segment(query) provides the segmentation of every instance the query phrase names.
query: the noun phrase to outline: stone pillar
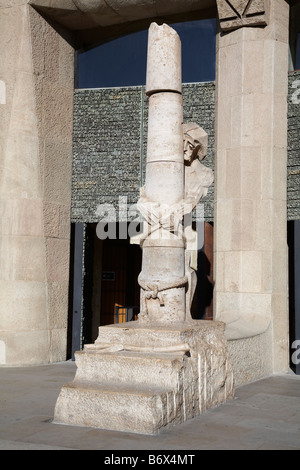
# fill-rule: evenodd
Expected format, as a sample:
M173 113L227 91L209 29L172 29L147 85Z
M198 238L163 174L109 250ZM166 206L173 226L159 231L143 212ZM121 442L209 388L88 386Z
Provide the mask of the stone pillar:
M216 130L215 260L215 319L226 323L227 338L234 340L252 338L265 333L262 351L257 346L257 342L247 342L249 366L245 380L254 379L263 374L287 370L288 362L287 266L287 228L286 205L288 50L289 24L289 6L285 0L229 2L234 5L238 4L237 10L231 11L228 3L220 0L218 4L221 30L217 39Z
M156 219L156 213L161 217L164 210L166 219L171 219L172 206L184 199L184 159L183 136L183 114L181 72L181 42L177 33L167 25L159 26L153 22L149 30L148 57L147 71L146 92L149 97L149 114L147 160L145 193L143 199L147 201L151 222L148 230L153 230L153 218L159 228L152 233L143 244L143 270L140 277L140 282L142 289L141 299L142 311L139 319L151 322L185 322L185 284L184 280L185 272L185 248L182 233L176 235L167 230L160 224L162 219ZM161 294L160 286L173 284L174 288L167 289ZM153 285L158 286L158 295L153 294Z
M47 363L66 359L66 337L68 302L69 246L72 146L73 55L73 49L48 23L24 1L1 1L0 12L0 39L1 49L0 78L2 85L0 108L0 150L1 166L0 189L0 302L1 327L0 338L2 347L1 364L8 365Z

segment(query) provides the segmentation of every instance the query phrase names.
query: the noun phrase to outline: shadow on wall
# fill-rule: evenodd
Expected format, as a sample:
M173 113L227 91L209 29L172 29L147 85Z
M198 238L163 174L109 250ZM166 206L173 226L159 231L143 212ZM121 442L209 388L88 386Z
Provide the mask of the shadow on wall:
M213 294L214 286L212 278L212 268L211 263L208 258L204 251L200 250L198 253L198 269L197 276L198 280L197 284L196 295L195 295L192 307L192 318L199 320L213 320Z

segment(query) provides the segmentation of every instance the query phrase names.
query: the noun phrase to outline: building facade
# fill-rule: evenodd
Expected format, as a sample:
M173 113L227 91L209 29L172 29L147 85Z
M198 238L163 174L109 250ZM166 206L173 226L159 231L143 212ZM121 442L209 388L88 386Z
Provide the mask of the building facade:
M74 109L74 51L89 48L124 34L147 28L152 21L170 22L219 17L219 31L217 35L216 83L207 85L186 85L186 119L201 117L200 125L211 128L211 152L208 158L215 171L215 183L206 204L207 221L214 223L213 273L213 310L215 319L224 321L237 384L242 384L277 372L287 372L290 364L290 322L297 324L298 294L289 295L289 277L297 285L297 246L299 211L299 143L297 127L299 113L298 74L287 74L293 62L299 3L280 0L229 2L219 0L137 1L33 0L2 0L0 7L0 39L2 54L0 70L1 232L0 309L1 315L0 362L2 366L40 364L65 360L67 355L70 266L75 264L71 247L71 224L95 224L93 204L96 200L114 203L119 181L125 186L130 203L134 203L143 180L145 136L146 110L143 89L96 91L92 99L99 102L101 126L90 115L90 130L95 132L94 151L89 146L88 157L103 155L93 166L86 158L80 137L80 114L92 113L90 93L76 92ZM132 117L127 131L110 121L105 100L130 112ZM125 160L123 142L133 149ZM206 107L203 93L216 104ZM74 125L74 166L73 161L73 121Z

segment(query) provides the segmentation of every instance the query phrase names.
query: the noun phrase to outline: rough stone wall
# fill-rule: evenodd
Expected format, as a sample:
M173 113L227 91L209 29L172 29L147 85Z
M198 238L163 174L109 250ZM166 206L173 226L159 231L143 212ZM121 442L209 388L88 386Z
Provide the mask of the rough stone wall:
M300 131L300 70L289 74L289 89L288 112L288 220L300 220L300 137L299 139Z
M187 84L183 86L184 118L184 122L195 122L201 126L208 134L208 150L203 164L214 170L214 158L215 136L215 82L206 82L208 83ZM213 221L214 217L214 183L209 189L208 193L204 200L204 217L207 222Z
M128 196L128 205L136 203L139 197L139 189L144 184L146 163L147 139L148 98L146 97L144 87L127 87L123 88L92 89L88 90L75 90L73 158L72 222L98 222L99 218L96 214L97 206L101 204L113 204L118 213L119 196ZM209 151L204 163L213 169L214 153L214 83L200 83L183 85L184 111L184 122L196 122L202 126L209 135ZM205 206L205 214L206 220L213 220L213 186L206 199Z
M110 88L112 89L80 90L75 92L74 114L73 161L73 177L72 220L78 222L97 222L96 209L99 204L118 204L118 195L127 195L130 203L135 203L140 185L140 139L141 117L141 88Z

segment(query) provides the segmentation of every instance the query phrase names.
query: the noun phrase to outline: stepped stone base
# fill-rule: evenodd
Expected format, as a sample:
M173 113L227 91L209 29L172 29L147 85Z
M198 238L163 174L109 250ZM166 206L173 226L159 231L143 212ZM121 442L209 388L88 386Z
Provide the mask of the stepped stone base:
M233 376L228 354L223 322L191 321L183 324L166 326L158 325L147 326L138 321L123 324L99 327L99 336L94 345L85 346L84 351L76 353L77 372L73 382L65 385L62 389L56 404L54 418L54 423L94 427L110 430L148 434L153 435L168 427L175 425L197 416L203 412L224 403L234 396Z

